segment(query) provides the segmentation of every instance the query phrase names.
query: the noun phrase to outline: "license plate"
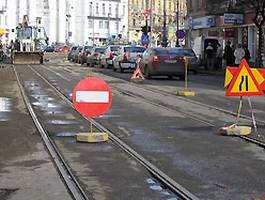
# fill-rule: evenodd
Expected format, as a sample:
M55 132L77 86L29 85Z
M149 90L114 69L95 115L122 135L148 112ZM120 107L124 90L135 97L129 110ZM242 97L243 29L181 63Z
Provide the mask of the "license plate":
M165 60L165 63L176 63L178 61L176 60Z

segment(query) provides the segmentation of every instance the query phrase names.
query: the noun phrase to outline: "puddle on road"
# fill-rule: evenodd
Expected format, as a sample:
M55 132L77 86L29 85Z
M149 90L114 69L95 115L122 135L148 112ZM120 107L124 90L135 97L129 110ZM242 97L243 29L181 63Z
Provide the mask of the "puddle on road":
M154 179L153 178L149 178L147 179L146 180L146 181L149 187L152 191L160 193L160 194L165 197L163 198L166 200L180 200L180 198L176 197L172 192L167 190L163 188L163 186Z
M30 90L35 90L33 91L40 90L40 86L38 85L37 81L25 81L24 84L24 86Z
M79 121L67 120L48 120L48 123L52 124L61 125L66 125L77 124L78 122Z
M78 133L74 132L59 132L61 133L56 133L56 136L59 137L73 137Z
M7 121L9 120L8 115L7 113L12 111L11 108L12 104L11 103L11 98L4 97L0 97L0 121L3 122Z
M6 97L0 97L0 112L11 112L11 99Z

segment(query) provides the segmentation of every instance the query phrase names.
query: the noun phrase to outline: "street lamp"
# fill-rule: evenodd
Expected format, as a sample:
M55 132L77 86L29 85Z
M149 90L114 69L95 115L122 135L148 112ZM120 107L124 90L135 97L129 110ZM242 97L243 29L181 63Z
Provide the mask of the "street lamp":
M163 25L163 32L162 41L161 43L163 47L167 47L168 43L167 35L166 24L166 0L164 0L163 11L163 16L164 20Z
M69 44L70 36L69 34L70 30L70 21L71 15L70 14L66 14L66 20L67 26L66 41L67 46Z
M90 2L91 7L90 12L90 16L92 16L92 24L93 22L92 27L93 31L92 32L93 36L92 34L93 47L95 44L95 39L94 34L95 36L94 29L94 18L95 20L94 13L93 2Z

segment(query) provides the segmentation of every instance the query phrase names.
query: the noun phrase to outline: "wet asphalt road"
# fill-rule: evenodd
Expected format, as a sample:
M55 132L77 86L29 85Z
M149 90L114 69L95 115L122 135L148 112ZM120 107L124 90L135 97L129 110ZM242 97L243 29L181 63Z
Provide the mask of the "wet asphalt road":
M197 105L193 105L173 97L155 93L135 86L114 78L100 74L93 74L104 79L113 87L114 94L112 107L104 116L98 119L104 126L113 131L121 138L159 167L178 182L187 188L201 199L250 199L261 198L265 194L264 189L265 183L263 175L264 163L265 157L263 149L252 144L247 143L238 138L230 137L224 137L217 134L217 129L225 124L233 123L234 117L209 109ZM66 64L61 64L54 66L35 66L33 67L50 80L57 78L56 85L69 95L73 89L75 84L83 77L85 77L90 69ZM194 83L196 89L201 92L209 93L209 96L199 96L198 99L202 98L204 103L227 107L227 97L218 102L213 99L222 99L222 89L207 81L204 87L202 83L198 84ZM144 85L170 91L177 90L183 82L167 80L163 82L160 80L151 80L152 82L147 81ZM163 102L166 106L175 108L174 110L159 107L151 104L147 101L124 94L122 90L129 91L140 96L144 96L148 99L158 102ZM262 105L262 96L255 103ZM193 118L184 114L186 112L192 113ZM262 109L259 116L261 119L264 113ZM246 120L242 123L249 123ZM152 83L156 81L156 86Z
M31 69L26 66L16 66L17 70L32 104L38 116L45 128L53 139L86 192L91 199L143 199L147 200L174 199L179 199L171 192L163 188L149 172L141 166L133 159L111 142L100 143L98 144L76 143L74 136L76 133L89 131L89 123L81 118L79 114L57 96L54 93L40 78L35 75ZM50 81L62 89L73 85L72 81L65 83L60 80L53 74L46 74ZM36 66L35 69L43 69L39 66Z
M143 86L148 88L141 88L137 86L103 74L112 74L109 69L93 75L103 78L110 84L114 93L112 107L108 112L97 120L140 153L182 185L191 191L201 199L261 199L265 194L264 164L265 158L264 149L234 137L224 137L217 134L217 129L225 124L233 123L234 117L178 99L171 95L155 93L151 89L157 89L172 93L182 88L183 82L176 79L172 80L163 79L146 80ZM161 187L149 173L127 155L110 142L99 144L92 144L76 143L73 136L76 132L89 130L86 122L59 98L38 78L25 66L17 68L36 111L73 170L80 180L83 187L93 199L178 199L175 195ZM91 69L61 62L60 58L52 59L47 66L34 66L32 67L42 74L67 95L70 96L74 87L81 78L86 76ZM190 85L199 95L190 98L205 103L228 109L235 110L238 102L238 98L224 97L221 77L215 78L206 74L197 76L192 76ZM265 119L263 97L254 97L253 102L258 119ZM37 195L40 191L34 192L34 187L29 185L27 189L32 191L32 195ZM128 80L130 76L129 72L118 76ZM19 126L23 134L27 134L29 129ZM54 180L47 178L46 184L55 184ZM17 199L16 191L7 199ZM6 149L1 156L7 160L6 151L13 151ZM135 94L139 98L126 94L123 90ZM163 108L149 102L163 103ZM20 117L26 118L28 112L24 112ZM46 199L48 194L44 194L39 199ZM249 111L246 107L243 112L249 115ZM18 184L13 176L13 185ZM36 162L43 169L42 162ZM243 124L251 123L242 119ZM32 153L37 150L33 146ZM16 119L13 114L10 119ZM260 135L264 132L262 126ZM2 134L1 138L8 138ZM31 182L37 179L32 178ZM9 187L16 190L16 187ZM184 113L193 114L191 116ZM18 142L14 140L14 145ZM30 176L35 177L32 173ZM20 103L20 107L24 105ZM35 171L38 175L39 171Z

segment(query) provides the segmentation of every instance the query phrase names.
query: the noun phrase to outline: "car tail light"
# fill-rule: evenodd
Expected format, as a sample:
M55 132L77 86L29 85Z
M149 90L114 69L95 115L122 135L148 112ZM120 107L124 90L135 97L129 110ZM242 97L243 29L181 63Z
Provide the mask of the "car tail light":
M186 57L179 57L179 61L183 62L184 64L186 59L184 58Z
M127 55L126 54L125 52L123 56L123 61L127 61L128 59Z
M153 58L153 62L158 62L159 60L158 56L154 56Z
M99 54L98 53L94 53L94 56L98 56Z
M85 51L83 52L83 56L87 56L88 53Z

